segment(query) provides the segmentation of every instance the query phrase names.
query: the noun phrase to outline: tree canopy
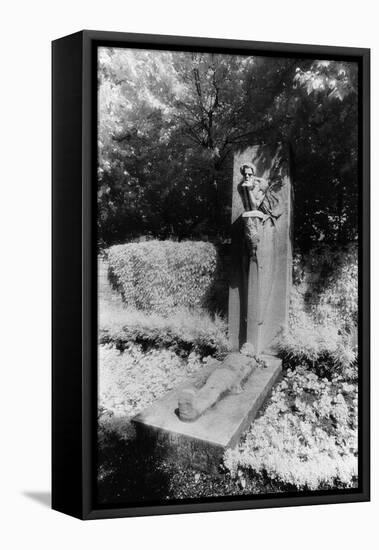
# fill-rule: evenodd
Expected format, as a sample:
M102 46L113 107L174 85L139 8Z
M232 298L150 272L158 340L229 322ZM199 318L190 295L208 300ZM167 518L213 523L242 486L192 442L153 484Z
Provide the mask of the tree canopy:
M105 245L124 242L145 234L157 238L208 238L216 241L228 238L230 229L231 177L233 151L237 148L264 142L286 141L291 146L295 200L295 237L297 244L304 248L319 240L346 242L356 239L358 194L358 116L357 67L355 63L319 60L129 49L100 48L98 67L98 230L100 244Z

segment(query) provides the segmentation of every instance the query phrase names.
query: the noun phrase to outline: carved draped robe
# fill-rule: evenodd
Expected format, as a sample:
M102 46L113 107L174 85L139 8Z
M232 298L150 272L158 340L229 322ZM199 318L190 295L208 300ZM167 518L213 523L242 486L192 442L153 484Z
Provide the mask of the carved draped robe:
M281 179L277 178L269 184L264 181L259 181L251 191L240 183L239 191L245 212L242 214L247 252L244 257L243 274L245 278L245 288L247 288L247 298L246 341L254 346L256 353L261 353L262 332L265 327L265 323L269 322L266 317L267 309L271 299L273 282L277 265L276 258L277 229L276 222L283 212L283 187Z

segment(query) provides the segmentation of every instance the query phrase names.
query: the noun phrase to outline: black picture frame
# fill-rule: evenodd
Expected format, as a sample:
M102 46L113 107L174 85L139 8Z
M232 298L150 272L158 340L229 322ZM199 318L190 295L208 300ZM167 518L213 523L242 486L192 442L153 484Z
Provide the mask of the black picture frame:
M273 43L203 38L150 35L85 30L52 42L52 116L53 197L52 334L52 508L81 519L89 519L290 506L366 501L370 499L370 234L370 155L370 50L359 48ZM360 104L359 129L360 151L359 165L361 184L359 211L359 359L360 363L359 396L359 485L357 489L281 495L232 498L215 498L210 501L172 502L121 508L99 508L95 501L96 412L97 408L96 385L97 324L96 202L97 116L96 112L97 64L96 49L101 45L175 50L282 56L352 60L359 64L359 98Z

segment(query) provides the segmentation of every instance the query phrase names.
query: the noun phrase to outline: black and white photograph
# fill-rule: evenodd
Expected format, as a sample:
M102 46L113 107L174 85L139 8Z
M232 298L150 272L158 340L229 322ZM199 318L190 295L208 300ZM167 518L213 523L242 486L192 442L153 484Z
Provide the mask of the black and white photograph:
M96 206L97 306L97 403L96 502L102 508L151 504L203 502L288 495L352 493L360 488L359 423L360 368L359 329L359 276L361 171L360 132L361 87L358 62L341 56L306 57L279 54L234 54L215 51L97 46L97 202Z
M371 549L377 537L379 481L377 370L379 313L379 255L375 240L379 231L378 140L379 63L371 62L379 51L375 3L365 0L360 3L292 0L266 2L207 0L143 2L71 0L60 3L22 1L2 4L2 66L1 249L2 483L0 547L11 550L123 549L142 550L248 550L348 550Z

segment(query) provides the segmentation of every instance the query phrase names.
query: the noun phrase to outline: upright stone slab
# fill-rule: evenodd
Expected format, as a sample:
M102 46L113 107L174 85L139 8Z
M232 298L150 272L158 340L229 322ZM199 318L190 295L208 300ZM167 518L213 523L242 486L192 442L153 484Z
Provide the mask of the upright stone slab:
M234 159L232 206L232 245L228 320L229 318L229 335L233 349L238 350L246 342L253 343L257 353L276 354L276 341L281 330L287 326L288 318L289 298L292 276L292 245L291 241L292 199L292 189L290 177L288 148L280 144L274 145L257 145L235 153ZM243 214L247 209L243 199L242 177L240 169L243 164L250 164L254 166L256 176L270 182L275 181L280 189L277 194L278 200L281 204L281 214L275 220L269 237L263 236L257 246L258 261L253 261L249 252L245 234Z

